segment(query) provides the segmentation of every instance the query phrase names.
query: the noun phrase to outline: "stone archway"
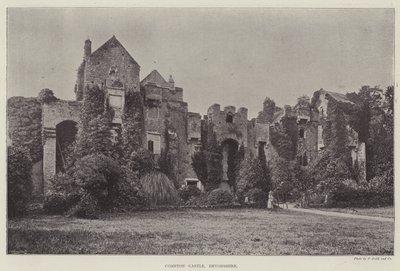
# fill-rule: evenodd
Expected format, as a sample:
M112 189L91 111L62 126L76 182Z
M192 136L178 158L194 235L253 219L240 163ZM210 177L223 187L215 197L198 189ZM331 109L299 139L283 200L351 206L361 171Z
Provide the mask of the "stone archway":
M223 158L222 162L223 172L223 176L221 186L221 188L227 188L231 189L232 185L234 184L236 171L235 168L235 159L237 155L239 147L239 145L238 141L228 138L230 139L225 139L221 144Z
M70 155L71 155L73 143L75 142L77 131L77 123L71 120L63 121L56 125L56 173L65 171L68 160Z

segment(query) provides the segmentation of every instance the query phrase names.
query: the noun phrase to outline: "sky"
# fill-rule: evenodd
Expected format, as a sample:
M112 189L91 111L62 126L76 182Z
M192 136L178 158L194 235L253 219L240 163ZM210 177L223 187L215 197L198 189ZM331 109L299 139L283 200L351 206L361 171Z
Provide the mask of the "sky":
M7 97L15 96L36 97L42 88L52 88L57 98L73 100L77 69L82 60L84 41L89 37L92 42L92 52L115 35L141 67L140 80L156 68L166 80L172 74L176 85L183 88L184 101L188 102L189 111L205 114L210 105L217 103L222 107L230 105L249 108L249 119L256 116L265 97L271 97L279 107L287 104L294 105L298 97L304 95L312 96L313 92L321 88L342 93L357 91L363 85L387 87L394 84L394 9L337 9L219 8L14 8L8 10L7 53Z

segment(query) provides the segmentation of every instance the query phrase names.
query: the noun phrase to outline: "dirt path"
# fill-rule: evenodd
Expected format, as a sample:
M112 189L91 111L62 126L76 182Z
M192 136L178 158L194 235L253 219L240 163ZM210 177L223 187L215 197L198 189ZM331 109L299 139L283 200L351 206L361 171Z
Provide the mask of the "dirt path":
M293 204L288 204L288 209L292 211L302 212L307 213L315 214L319 215L332 216L347 218L365 219L386 222L394 222L394 218L380 217L374 216L360 215L344 213L337 212L325 211L317 210L313 209L295 208Z

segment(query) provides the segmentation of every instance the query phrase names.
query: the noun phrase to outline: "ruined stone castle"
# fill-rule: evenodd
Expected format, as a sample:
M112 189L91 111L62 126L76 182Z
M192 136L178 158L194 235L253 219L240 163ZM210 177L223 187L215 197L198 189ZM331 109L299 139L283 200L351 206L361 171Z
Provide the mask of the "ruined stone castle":
M121 117L125 104L125 96L127 92L141 92L145 107L145 147L156 156L160 155L166 144L166 135L175 158L173 162L176 180L181 185L187 184L201 186L191 166L191 156L201 148L203 123L212 124L218 143L222 146L223 160L223 179L227 182L228 155L232 148L237 150L240 145L244 146L246 153L257 154L259 148L264 148L268 160L276 153L270 142L270 128L281 125L281 120L284 116L295 118L298 128L298 138L297 159L301 165L305 166L318 156L319 152L324 149L323 128L322 123L327 116L327 106L329 102L336 101L344 103L351 103L344 95L321 90L318 98L312 105L308 97L299 98L298 102L293 108L289 106L275 112L272 119L268 121L260 118L249 119L247 109L242 107L237 109L233 106L222 107L218 104L211 105L208 109L206 117L197 113L189 112L188 105L183 99L183 89L175 85L174 79L170 75L167 82L159 72L154 70L140 81L140 66L118 40L114 36L92 53L91 40L85 40L83 61L78 69L75 89L76 101L59 100L34 106L41 112L38 122L42 136L42 150L35 162L33 176L36 195L44 194L48 191L50 179L62 168L62 147L67 142L73 142L76 134L80 107L86 85L97 85L105 90L109 104L114 109L113 126L116 131L121 127ZM348 126L350 134L348 145L351 146L353 163L365 164L365 144L358 141L358 134ZM23 109L14 108L8 112L8 134L11 141L18 135L18 127L25 124L14 117L13 113Z

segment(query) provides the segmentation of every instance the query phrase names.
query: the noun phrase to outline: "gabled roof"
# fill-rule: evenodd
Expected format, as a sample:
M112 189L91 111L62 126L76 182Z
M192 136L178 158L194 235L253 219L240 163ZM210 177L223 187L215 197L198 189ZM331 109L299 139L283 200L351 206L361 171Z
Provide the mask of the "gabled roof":
M153 83L160 87L168 87L169 85L168 83L161 75L157 70L153 70L150 74L145 77L141 82L141 86L142 84L143 86L150 82L151 83Z
M104 50L115 47L120 47L135 64L139 66L139 65L135 60L124 47L117 39L115 36L114 34L113 36L96 50L89 56L93 56Z
M353 102L346 97L346 95L339 93L323 90L324 91L331 97L335 100L339 102L348 103L354 104Z

